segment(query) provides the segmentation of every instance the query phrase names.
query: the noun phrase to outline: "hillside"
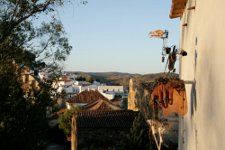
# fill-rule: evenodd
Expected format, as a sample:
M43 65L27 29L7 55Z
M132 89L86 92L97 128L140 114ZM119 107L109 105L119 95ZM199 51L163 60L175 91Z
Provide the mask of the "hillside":
M137 81L146 82L153 80L158 77L163 75L163 73L147 74L142 75L140 74L120 73L122 72L83 72L69 71L65 71L68 73L72 73L80 75L83 77L88 78L92 78L101 82L113 85L121 85L128 86L130 77L131 78L133 78Z

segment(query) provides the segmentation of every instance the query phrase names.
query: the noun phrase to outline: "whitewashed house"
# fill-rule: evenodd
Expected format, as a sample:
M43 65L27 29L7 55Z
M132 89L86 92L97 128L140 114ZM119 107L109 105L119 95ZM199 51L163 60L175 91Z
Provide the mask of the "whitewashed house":
M104 96L109 100L110 100L114 99L116 94L114 93L116 92L99 92Z
M52 86L53 88L57 89L57 93L63 93L65 94L65 98L70 98L76 95L77 93L78 95L79 90L77 88L73 87L75 80L71 80L73 79L71 77L66 75L63 75L59 77L58 81L54 82Z
M95 85L101 86L100 85L102 84L99 82L95 81L94 80L92 84Z
M102 95L102 94L95 90L86 90L84 91L83 91L77 95L73 97L68 101L67 100L66 105L67 109L70 109L74 107L79 107L79 108L88 104L89 103L93 102L100 99L107 100L107 98Z
M120 93L124 93L124 86L113 86L107 85L109 86L105 85L102 85L98 86L98 91L101 92L105 93L106 92L111 92Z
M82 81L76 81L75 80L74 85L90 85L91 83L90 82Z
M188 105L188 111L187 115L179 118L179 150L224 150L225 148L225 92L225 66L222 65L225 64L225 0L172 0L172 3L170 15L171 18L180 18L180 48L188 52L188 56L180 58L180 79L192 81L192 84L186 84L186 89Z

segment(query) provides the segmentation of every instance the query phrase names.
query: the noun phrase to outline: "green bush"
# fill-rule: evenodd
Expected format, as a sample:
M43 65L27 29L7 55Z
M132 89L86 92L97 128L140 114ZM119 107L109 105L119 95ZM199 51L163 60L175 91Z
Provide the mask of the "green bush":
M71 134L71 127L72 119L72 115L78 111L78 108L73 108L72 110L68 110L63 113L65 114L60 115L59 118L59 128L63 130L66 136L70 136Z

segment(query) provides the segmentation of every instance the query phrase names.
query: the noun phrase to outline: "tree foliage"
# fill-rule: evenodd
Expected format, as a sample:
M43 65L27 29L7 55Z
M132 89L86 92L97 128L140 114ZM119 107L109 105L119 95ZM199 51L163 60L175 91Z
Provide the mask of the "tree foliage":
M63 113L65 114L60 115L59 118L59 128L63 130L66 136L70 136L71 134L71 128L72 118L73 114L77 112L78 110L78 108L74 108L71 110L67 110Z
M75 79L78 81L87 81L85 82L93 83L94 79L91 77L84 77L80 76Z
M23 72L23 68L27 67L33 70L37 70L47 66L50 72L57 72L60 68L60 63L66 59L66 57L70 52L72 47L70 46L64 29L61 22L57 18L55 10L60 6L63 6L65 0L1 0L0 3L0 81L0 150L21 149L25 150L40 149L44 146L46 139L47 122L46 113L46 107L52 105L53 95L53 90L51 87L51 80L39 83L39 90L31 88L29 92L25 92L22 88L21 76Z
M46 135L47 128L46 111L46 106L50 105L51 101L49 92L48 87L43 87L47 85L41 85L43 86L41 91L37 91L31 96L26 96L22 88L21 90L21 85L16 78L14 74L9 75L7 76L0 76L0 84L6 86L1 86L0 91L1 91L0 98L1 96L0 107L0 119L1 117L0 124L0 148L4 150L5 149L40 149L46 143L43 143L45 139Z
M130 132L128 136L127 141L123 148L121 149L128 150L146 150L150 149L150 144L148 128L147 129L146 123L142 114L140 112L139 114L135 119L133 123L133 125L130 130Z
M81 76L80 76L75 79L78 81L86 81L86 78Z
M68 42L65 32L60 21L56 18L56 14L54 13L55 7L63 4L64 0L45 0L41 1L35 0L2 0L0 3L1 7L0 10L0 44L1 60L14 59L17 64L30 65L35 65L34 63L45 61L49 63L54 63L65 60L66 56L70 53L71 47ZM46 14L49 21L42 21L42 23L38 23Z

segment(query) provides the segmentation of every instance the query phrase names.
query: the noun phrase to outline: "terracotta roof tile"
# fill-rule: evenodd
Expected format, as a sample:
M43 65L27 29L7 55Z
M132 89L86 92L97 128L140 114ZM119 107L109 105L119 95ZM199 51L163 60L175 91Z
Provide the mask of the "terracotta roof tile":
M87 91L89 90L86 90L82 92L76 96L72 98L67 102L72 103L89 103L95 101L99 99L107 100L107 98L102 95L102 94L97 91L91 90Z
M82 111L77 113L77 122L78 128L130 128L133 124L133 122L135 118L138 114L139 113L134 111L128 110L119 110L117 111Z
M119 107L112 102L108 100L104 99L98 99L98 100L91 102L81 108L81 109L85 110L89 110L94 111L94 110L97 111L101 111L105 110L103 111L110 110L121 110L123 109Z

